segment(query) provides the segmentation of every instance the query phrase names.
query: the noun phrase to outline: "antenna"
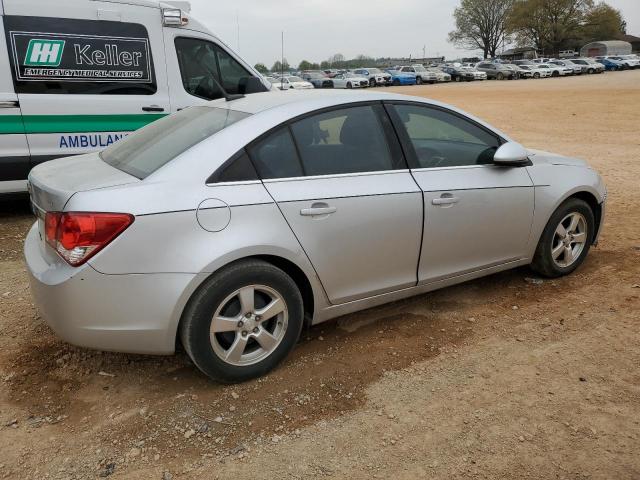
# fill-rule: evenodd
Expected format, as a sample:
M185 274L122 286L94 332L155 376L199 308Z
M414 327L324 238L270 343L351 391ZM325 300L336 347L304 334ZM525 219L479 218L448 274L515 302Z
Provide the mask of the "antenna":
M237 9L236 13L237 33L237 48L238 54L240 51L240 31L239 16L239 12Z
M281 76L283 79L284 75L284 31L282 31L281 34Z

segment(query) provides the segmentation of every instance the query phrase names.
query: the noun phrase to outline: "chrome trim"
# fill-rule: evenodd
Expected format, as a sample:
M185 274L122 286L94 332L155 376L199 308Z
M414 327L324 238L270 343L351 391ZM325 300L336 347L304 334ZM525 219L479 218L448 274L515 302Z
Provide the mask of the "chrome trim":
M261 184L261 180L246 180L244 181L236 181L222 182L208 183L204 184L208 187L225 186L235 186L250 185Z
M275 183L289 181L298 181L322 179L341 178L369 176L393 174L405 173L409 173L410 169L398 169L396 170L362 172L339 174L320 175L312 176L306 176L294 177L271 179L265 179L261 181L264 183Z

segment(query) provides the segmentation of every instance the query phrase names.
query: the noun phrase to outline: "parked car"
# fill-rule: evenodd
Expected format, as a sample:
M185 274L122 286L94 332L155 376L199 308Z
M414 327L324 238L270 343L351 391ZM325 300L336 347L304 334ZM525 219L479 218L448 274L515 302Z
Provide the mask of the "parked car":
M526 149L502 132L454 107L404 95L317 90L310 92L267 93L185 109L132 134L102 152L51 161L34 167L29 178L32 205L39 218L26 236L24 251L34 301L43 318L63 340L85 347L143 354L172 354L179 343L201 371L218 381L235 382L266 374L288 355L307 325L501 271L530 264L541 276L556 277L569 274L581 265L600 234L607 191L599 175L580 160Z
M590 58L577 58L570 61L583 67L583 72L586 72L588 74L603 73L605 69L603 65Z
M622 62L616 61L606 57L600 57L596 59L600 63L605 67L605 71L614 71L623 70L628 68Z
M391 85L392 83L392 79L391 75L385 72L378 68L371 67L371 68L358 69L354 70L354 74L361 75L367 78L371 87Z
M302 72L301 77L304 80L312 84L316 88L333 88L334 84L333 80L327 77L323 72L317 71L308 71L306 72Z
M222 97L220 83L231 95L268 91L271 87L256 70L231 50L190 13L160 2L124 1L101 3L88 0L42 1L0 0L0 120L0 195L26 192L28 171L36 164L56 158L100 150L126 136L130 132L181 108L203 104Z
M637 56L633 55L621 55L619 56L615 56L607 57L611 60L620 62L628 69L633 69L640 68L640 60Z
M539 64L520 64L519 67L525 70L531 71L532 75L532 78L536 79L543 78L548 78L552 76L552 71L549 69L544 69L540 68Z
M449 65L444 67L443 66L443 70L451 76L452 80L458 82L463 81L486 80L487 76L485 72L481 72L473 68L453 65Z
M515 72L511 69L502 64L498 63L484 62L480 62L476 67L477 70L486 73L488 79L506 80L511 80L516 78Z
M365 88L369 86L369 80L363 76L361 76L351 73L346 73L342 74L338 74L332 78L333 83L335 88L345 88L349 89L354 88Z
M428 67L427 69L435 74L437 79L437 82L441 83L444 82L450 82L451 80L451 75L445 72L440 68L436 67Z
M308 82L297 76L285 76L278 79L277 82L272 85L281 90L291 90L289 89L302 90L313 89L314 87L313 83Z
M529 70L526 70L521 68L517 65L513 64L504 64L505 67L510 69L514 71L515 74L517 79L523 79L532 78L533 76L533 72Z
M391 75L391 81L392 85L396 86L407 85L416 85L417 82L415 73L406 72L402 72L398 70L389 69L385 71Z
M559 65L550 63L541 63L537 64L538 68L543 69L547 69L551 71L551 77L560 77L562 76L573 75L574 69L563 65Z
M422 65L415 65L411 66L400 66L399 71L407 73L414 73L416 77L416 84L431 83L429 84L437 83L437 78L436 74L428 70Z
M572 69L574 75L580 75L586 72L586 68L582 65L574 63L569 59L563 60L553 60L549 63L554 65L564 66Z

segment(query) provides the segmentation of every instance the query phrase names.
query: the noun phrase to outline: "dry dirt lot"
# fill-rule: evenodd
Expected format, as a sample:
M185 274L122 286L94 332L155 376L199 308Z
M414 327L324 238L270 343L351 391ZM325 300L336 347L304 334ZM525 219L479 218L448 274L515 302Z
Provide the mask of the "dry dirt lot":
M309 330L287 363L263 379L235 386L217 386L203 377L182 353L166 358L101 353L72 347L57 339L39 317L31 302L21 251L22 240L31 220L24 201L2 205L0 216L0 478L226 479L379 478L494 478L640 479L640 71L577 78L405 87L397 90L450 102L487 120L529 146L585 158L604 175L609 187L608 213L601 243L573 276L540 284L525 280L533 275L526 267L347 317Z

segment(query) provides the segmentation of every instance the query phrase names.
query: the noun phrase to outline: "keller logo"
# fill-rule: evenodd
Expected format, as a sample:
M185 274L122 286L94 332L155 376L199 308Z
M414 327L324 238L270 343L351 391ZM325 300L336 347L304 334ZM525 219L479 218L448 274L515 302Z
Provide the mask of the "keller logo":
M61 63L65 42L64 40L62 40L30 39L24 61L24 66L39 66L58 67Z

